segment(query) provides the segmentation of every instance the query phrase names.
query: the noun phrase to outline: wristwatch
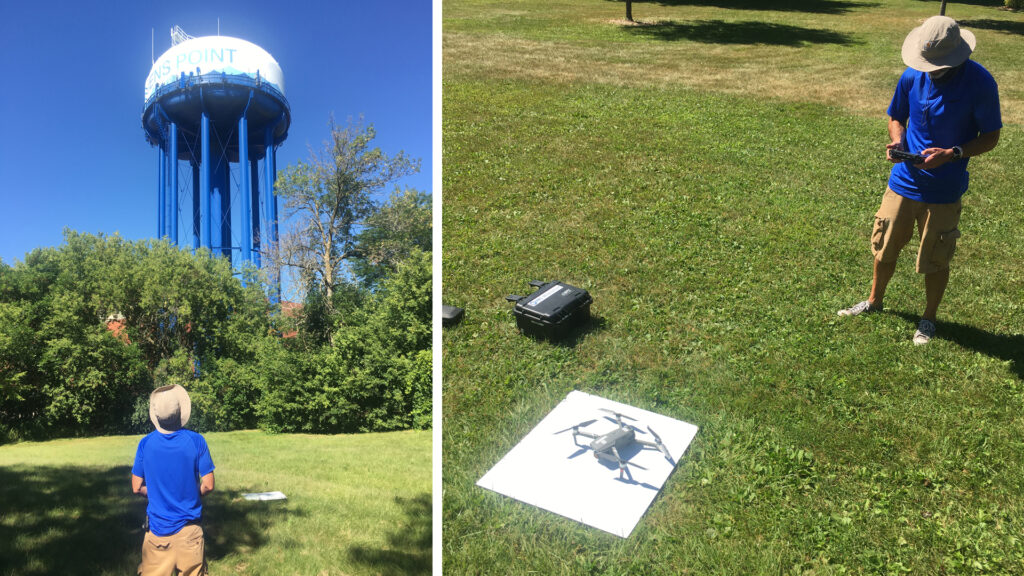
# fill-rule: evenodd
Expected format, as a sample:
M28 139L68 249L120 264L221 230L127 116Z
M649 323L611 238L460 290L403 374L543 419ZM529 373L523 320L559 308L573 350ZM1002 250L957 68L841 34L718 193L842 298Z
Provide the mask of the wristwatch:
M952 148L953 156L953 160L959 160L963 158L963 152L961 147L959 146L955 146L953 147Z

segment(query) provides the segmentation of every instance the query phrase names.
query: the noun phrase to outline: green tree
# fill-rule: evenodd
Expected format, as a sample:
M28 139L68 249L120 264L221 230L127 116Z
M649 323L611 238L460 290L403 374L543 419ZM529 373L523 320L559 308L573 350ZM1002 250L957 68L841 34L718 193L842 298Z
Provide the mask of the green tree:
M394 190L388 201L368 217L365 228L356 236L359 252L352 262L352 272L368 287L375 287L415 250L430 252L432 248L432 228L431 195L411 189Z
M350 124L343 128L337 126L332 118L329 123L330 137L318 152L311 149L309 160L288 167L276 182L277 193L283 199L286 216L297 224L283 234L273 257L276 266L297 272L300 286L308 288L316 287L323 292L328 309L332 307L335 288L347 281L346 264L359 254L356 235L377 207L373 197L399 179L419 170L419 161L412 161L401 151L391 157L372 145L376 133L372 125Z
M146 403L153 384L180 383L191 390L197 410L197 424L219 428L250 427L256 423L254 406L262 389L258 366L267 341L280 347L279 339L271 336L268 302L254 278L244 287L224 259L191 254L162 242L129 242L118 236L95 236L66 231L62 247L35 250L14 267L0 264L0 434L3 438L36 437L141 431L147 427ZM111 330L110 320L122 322L120 331Z

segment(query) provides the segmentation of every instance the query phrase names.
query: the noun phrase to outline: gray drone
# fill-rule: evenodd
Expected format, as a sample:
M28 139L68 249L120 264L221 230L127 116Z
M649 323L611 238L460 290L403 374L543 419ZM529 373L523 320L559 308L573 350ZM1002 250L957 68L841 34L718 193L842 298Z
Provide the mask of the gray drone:
M634 444L639 445L641 450L646 449L658 449L670 463L674 461L658 434L648 425L647 430L655 440L652 442L636 438L636 432L645 433L644 431L624 422L623 419L635 421L637 419L603 408L598 409L612 414L617 427L611 431L601 435L593 434L579 430L599 420L592 419L554 433L559 434L572 430L574 444L584 450L589 447L592 451L596 459L611 462L618 466L620 479L627 472L625 467L630 466L644 470L647 468L621 457L619 450L623 450ZM582 446L576 441L579 436L591 439L589 446ZM613 418L606 417L609 421Z

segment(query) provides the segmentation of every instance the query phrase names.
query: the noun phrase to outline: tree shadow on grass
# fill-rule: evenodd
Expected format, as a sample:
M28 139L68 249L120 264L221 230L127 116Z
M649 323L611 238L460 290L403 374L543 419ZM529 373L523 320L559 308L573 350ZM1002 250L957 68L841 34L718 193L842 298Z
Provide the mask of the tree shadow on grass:
M1003 7L1004 5L1003 0L951 0L947 5L946 15L956 19L955 8L957 4L966 5L998 7ZM935 5L935 15L938 15L941 2L934 0L917 0Z
M387 545L380 549L361 546L352 547L349 551L350 557L356 562L371 568L375 572L385 576L416 575L430 575L432 568L432 499L428 492L411 498L396 497L395 501L402 509L406 520L395 527L387 536Z
M130 466L104 468L65 466L0 466L0 573L27 576L58 574L90 574L111 573L134 574L140 560L146 500L130 493ZM265 507L239 506L226 494L215 492L204 499L204 524L207 540L207 559L215 559L231 552L259 547L266 542L265 527L283 512L268 511Z
M985 355L1011 362L1011 369L1019 379L1024 379L1024 335L1018 334L997 334L968 325L954 322L938 321L936 339L950 341L966 349L970 349ZM916 315L904 312L896 312L897 315L916 325L920 317Z
M287 502L271 501L250 501L242 499L237 492L220 492L216 491L204 497L203 508L203 523L207 560L216 560L232 553L247 553L266 544L268 540L266 534L271 525L287 516L296 517L306 517L305 512L288 508ZM254 488L241 490L241 492L260 492Z
M1024 22L987 19L979 19L977 20L967 20L959 21L960 26L967 29L981 29L997 31L1009 34L1024 35Z
M849 45L855 43L850 35L828 30L813 29L781 24L751 21L741 22L727 22L719 20L684 22L667 21L638 25L623 25L624 30L639 36L645 36L666 41L690 40L703 43L726 44L797 46L808 44L834 44Z
M633 0L634 4L645 3L657 4L664 6L689 6L712 7L740 10L777 11L788 12L801 12L819 14L837 15L847 13L854 9L878 6L877 2L860 2L845 0ZM624 0L610 0L617 2L624 2Z

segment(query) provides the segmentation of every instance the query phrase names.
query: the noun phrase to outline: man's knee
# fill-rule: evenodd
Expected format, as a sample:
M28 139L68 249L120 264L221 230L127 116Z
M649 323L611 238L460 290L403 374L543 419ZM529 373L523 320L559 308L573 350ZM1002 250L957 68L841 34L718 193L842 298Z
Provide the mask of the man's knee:
M894 264L903 248L909 241L913 234L913 226L905 226L902 222L889 218L885 218L876 216L871 238L872 253L876 261L887 264Z
M927 232L923 238L916 266L917 272L925 275L948 270L955 252L957 239L962 235L957 227L952 229L940 232L936 231Z

